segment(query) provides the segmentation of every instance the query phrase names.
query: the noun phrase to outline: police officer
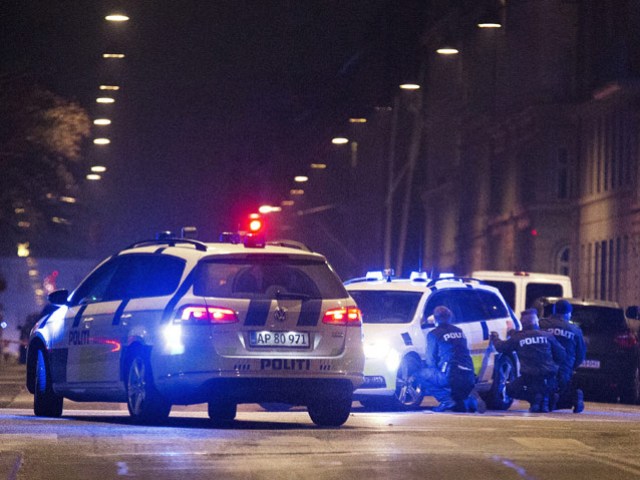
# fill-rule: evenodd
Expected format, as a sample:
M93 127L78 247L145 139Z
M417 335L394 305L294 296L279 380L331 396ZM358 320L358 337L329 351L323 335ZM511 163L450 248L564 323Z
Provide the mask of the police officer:
M551 404L551 408L573 408L573 413L581 413L584 409L584 400L582 390L576 389L572 381L574 372L585 359L586 350L583 335L580 327L570 322L572 311L572 306L567 300L560 300L554 304L554 312L550 317L540 319L540 328L553 334L566 351L565 361L560 365L557 376L558 390Z
M515 381L508 385L508 392L512 397L530 401L530 412L549 412L549 397L555 390L555 380L559 366L564 361L565 355L564 349L551 333L539 329L539 322L536 309L529 309L522 312L521 319L523 330L511 332L509 338L501 341L497 332L491 332L490 336L492 343L498 352L505 353L516 352L520 363L520 375Z
M475 385L475 377L473 364L467 344L467 340L461 329L451 324L453 317L451 310L443 306L439 306L434 309L434 318L437 326L427 334L426 366L421 373L422 386L426 393L435 397L440 402L433 410L439 412L450 410L461 411L484 412L484 403L475 395L471 394Z

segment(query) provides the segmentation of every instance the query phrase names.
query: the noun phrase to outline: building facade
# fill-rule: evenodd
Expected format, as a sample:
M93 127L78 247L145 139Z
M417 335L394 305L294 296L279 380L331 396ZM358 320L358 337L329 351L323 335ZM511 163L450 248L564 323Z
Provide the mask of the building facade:
M426 63L423 156L427 176L421 193L425 214L424 265L433 265L439 270L466 273L479 269L523 270L570 274L576 296L618 301L623 305L638 304L640 297L640 96L640 0L507 0L493 4L502 28L477 28L478 21L487 11L483 2L470 2L454 11L442 1L442 18L428 27L424 36ZM438 42L454 30L460 53L444 57L434 52Z

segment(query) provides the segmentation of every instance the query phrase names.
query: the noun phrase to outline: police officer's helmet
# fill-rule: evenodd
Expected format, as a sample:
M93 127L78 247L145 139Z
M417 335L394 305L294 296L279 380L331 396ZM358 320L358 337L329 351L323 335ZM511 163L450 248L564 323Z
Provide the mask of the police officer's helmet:
M559 301L555 303L554 309L554 313L560 315L564 315L571 314L572 312L572 305L566 300L559 300Z
M439 306L435 308L433 313L436 325L449 324L453 318L453 314L451 310L444 306Z

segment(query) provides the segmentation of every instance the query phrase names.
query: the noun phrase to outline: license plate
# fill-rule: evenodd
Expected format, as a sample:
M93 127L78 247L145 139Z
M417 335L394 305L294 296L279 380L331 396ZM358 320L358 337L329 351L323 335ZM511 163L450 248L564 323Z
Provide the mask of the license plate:
M250 331L249 344L253 347L275 347L298 348L309 348L309 334L306 332L297 332L291 331L287 332L277 331Z
M585 359L581 365L580 363L580 368L597 369L601 368L600 367L600 362L599 360L595 360Z

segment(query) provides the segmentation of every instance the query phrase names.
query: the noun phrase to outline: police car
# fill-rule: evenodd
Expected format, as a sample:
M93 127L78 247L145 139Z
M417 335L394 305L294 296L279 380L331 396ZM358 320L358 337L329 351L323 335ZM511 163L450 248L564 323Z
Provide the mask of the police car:
M409 278L395 278L390 271L368 273L366 277L345 282L346 287L362 312L365 356L365 383L355 391L355 399L368 408L415 409L421 405L424 395L416 376L425 359L426 335L435 326L432 314L435 307L441 305L448 307L454 314L454 323L462 329L467 339L474 363L478 390L491 409L508 409L513 401L506 393L506 383L516 378L517 359L508 355L497 354L489 342L489 331L498 331L504 339L508 330L521 326L497 289L473 279L455 277L431 279L423 272L416 272Z
M313 422L322 426L339 426L349 418L353 390L363 382L364 361L360 312L323 255L298 248L265 243L259 236L248 234L243 237L228 235L223 243L205 243L186 236L162 238L136 243L101 262L71 294L66 289L49 294L49 301L59 307L41 319L32 330L28 350L27 387L34 396L34 413L39 416L61 416L64 397L76 401L126 402L132 419L144 423L161 421L168 416L172 405L207 403L210 419L221 421L233 420L239 403L280 402L306 406Z

